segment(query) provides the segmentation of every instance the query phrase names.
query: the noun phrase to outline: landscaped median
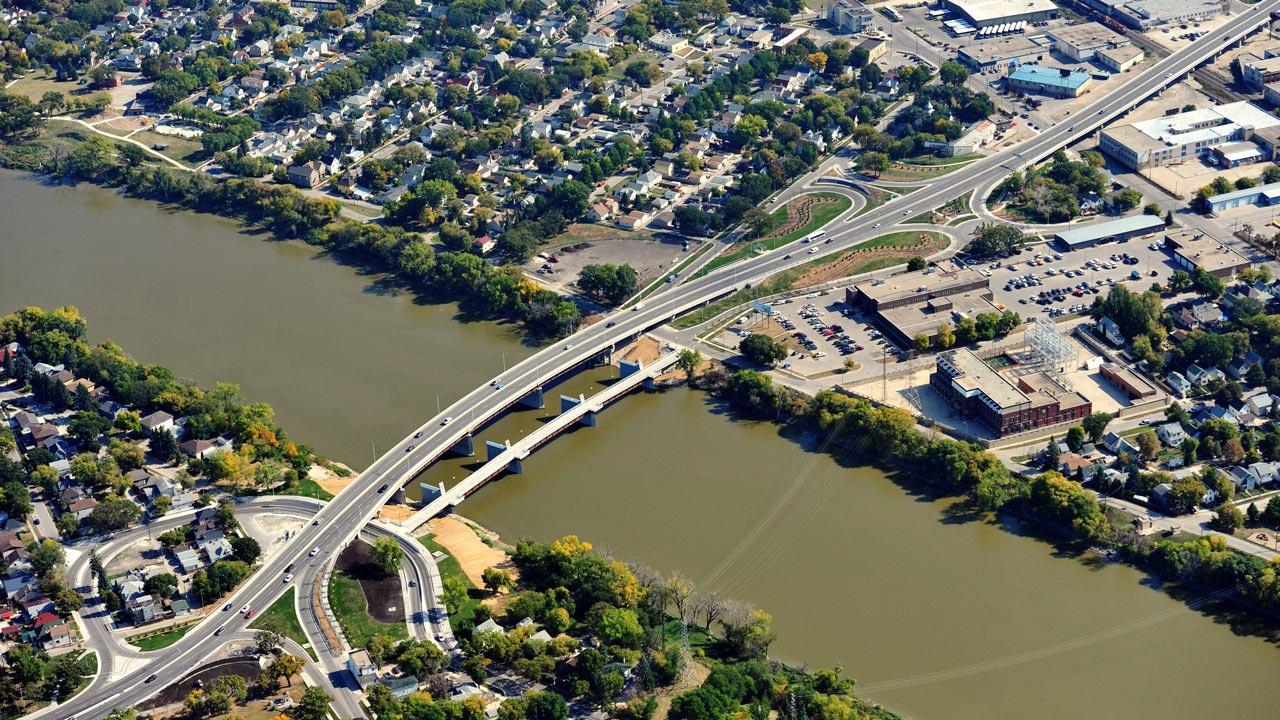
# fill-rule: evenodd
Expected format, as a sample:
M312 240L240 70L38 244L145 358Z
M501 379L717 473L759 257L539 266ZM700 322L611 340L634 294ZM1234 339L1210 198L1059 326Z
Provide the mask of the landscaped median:
M198 623L200 619L196 619L178 626L170 626L129 636L126 641L145 652L157 650L165 648L177 642L192 628Z
M933 231L902 231L887 234L865 241L851 248L831 253L778 273L769 278L675 319L671 325L681 330L697 326L736 306L767 296L818 285L835 280L905 263L912 257L926 257L946 247L948 240L946 235Z
M339 556L328 587L329 604L351 647L367 647L372 637L383 636L398 641L408 638L402 592L398 574L385 574L379 568L368 544L358 540L347 546Z
M727 265L794 242L819 229L851 207L853 202L844 195L832 192L814 192L798 196L772 214L772 230L757 239L737 243L723 254L710 261L696 276L701 276Z
M291 587L249 625L250 629L271 631L292 640L308 651L313 659L317 659L314 651L311 647L297 615L295 605L295 589Z

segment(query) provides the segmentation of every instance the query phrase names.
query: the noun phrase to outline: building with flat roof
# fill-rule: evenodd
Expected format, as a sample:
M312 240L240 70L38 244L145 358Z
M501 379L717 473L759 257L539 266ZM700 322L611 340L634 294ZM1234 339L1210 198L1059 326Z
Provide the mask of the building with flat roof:
M1260 58L1251 54L1243 54L1239 58L1242 79L1245 85L1257 91L1261 91L1269 83L1280 81L1280 57L1272 57Z
M853 0L837 0L828 7L827 18L831 24L842 32L851 34L861 32L874 23L874 15L872 11L860 3Z
M1119 241L1153 233L1165 227L1164 221L1158 216L1139 214L1062 231L1055 234L1054 240L1067 250L1078 250L1108 242Z
M988 278L972 268L963 267L953 271L942 271L931 269L909 272L883 279L865 282L846 289L846 303L873 313L973 291L985 291L990 296Z
M1202 231L1188 228L1179 228L1165 234L1164 241L1165 246L1173 255L1175 263L1189 272L1199 269L1219 278L1231 278L1239 271L1251 265L1249 260L1210 235Z
M1059 12L1057 6L1049 0L944 0L944 5L965 19L976 28L1019 21L1038 22L1058 17Z
M1079 420L1091 413L1091 402L1062 384L1058 379L1045 372L1032 373L1012 379L992 368L971 350L966 348L937 354L935 362L935 370L930 377L930 385L962 417L975 420L990 429L997 437Z
M936 341L942 327L954 328L957 320L963 317L973 318L982 313L998 314L1002 311L991 302L992 293L986 290L978 290L959 294L935 298L903 306L880 310L875 315L876 326L891 340L900 347L910 347L915 337L922 334L929 339L931 347L936 347Z
M1100 49L1095 54L1094 59L1102 66L1115 73L1124 72L1142 61L1145 56L1143 50L1133 45L1126 45L1117 47Z
M1123 365L1109 362L1101 365L1099 369L1101 375L1117 388L1126 393L1131 401L1149 398L1158 394L1156 388Z
M1098 23L1089 22L1052 29L1046 34L1053 41L1053 49L1079 63L1092 59L1100 50L1132 45L1129 39Z
M1043 60L1050 49L1023 35L1015 35L988 39L972 43L957 49L957 60L971 69L979 72L992 69L1003 68L1025 63L1032 63Z
M1213 148L1210 153L1214 161L1223 168L1232 168L1258 162L1265 159L1265 152L1255 143L1246 141L1226 144Z
M1211 212L1215 213L1244 206L1271 206L1280 204L1280 183L1272 183L1209 197L1207 201Z
M1223 3L1213 0L1082 0L1085 4L1138 30L1144 30L1169 24L1174 24L1211 19L1224 11Z
M1090 74L1028 64L1019 66L1006 77L1006 84L1010 89L1056 97L1078 97L1086 92L1093 79Z
M1219 145L1250 139L1254 132L1280 125L1280 120L1248 101L1240 101L1106 128L1100 134L1100 149L1128 167L1136 170L1182 160L1200 155Z

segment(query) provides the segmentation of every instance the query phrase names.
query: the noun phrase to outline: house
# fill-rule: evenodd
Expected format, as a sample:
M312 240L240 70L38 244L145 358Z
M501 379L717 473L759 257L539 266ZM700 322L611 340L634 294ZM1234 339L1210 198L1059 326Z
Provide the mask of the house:
M362 687L376 680L378 670L367 650L363 649L357 649L349 653L346 664L347 669Z
M141 426L148 432L152 432L165 431L174 432L175 426L175 421L173 416L164 411L156 411L141 419Z
M1118 455L1125 453L1133 457L1139 456L1139 449L1125 439L1113 432L1107 432L1104 436L1102 440L1103 445L1114 454Z
M497 242L487 235L474 239L473 244L473 251L480 255L486 255L493 250Z
M474 632L496 632L500 634L505 634L505 629L490 617L484 622L474 628Z
M1156 428L1156 433L1161 442L1170 447L1176 448L1180 447L1187 438L1186 434L1180 423L1176 422L1170 422L1161 425Z
M1257 485L1257 478L1246 468L1237 466L1231 468L1226 475L1232 482L1237 492L1253 490Z
M82 522L90 516L93 510L98 504L94 498L90 497L86 497L75 501L67 506L66 511L77 519L77 521Z
M1125 337L1116 323L1110 317L1104 316L1097 321L1097 328L1108 342L1118 347L1123 347L1125 343Z
M67 623L59 619L57 623L47 625L40 629L40 646L47 652L55 649L69 646L75 643L76 636Z
M1166 380L1172 389L1181 397L1186 397L1194 387L1188 379L1180 373L1175 371L1170 373L1166 376Z
M220 437L212 440L196 439L188 440L178 445L181 453L200 459L204 459L232 449L230 440Z
M289 166L287 170L287 178L290 183L298 187L307 189L315 187L326 176L326 166L316 159L303 164Z
M1061 455L1059 461L1059 470L1065 476L1073 478L1078 477L1081 482L1086 482L1098 475L1105 469L1106 463L1102 457L1086 457L1085 455L1072 452L1068 452Z
M190 574L204 566L197 549L189 545L177 546L171 551L177 564L182 572Z
M1261 363L1263 360L1260 356L1252 351L1248 351L1243 355L1230 362L1225 373L1235 380L1243 380L1251 368Z

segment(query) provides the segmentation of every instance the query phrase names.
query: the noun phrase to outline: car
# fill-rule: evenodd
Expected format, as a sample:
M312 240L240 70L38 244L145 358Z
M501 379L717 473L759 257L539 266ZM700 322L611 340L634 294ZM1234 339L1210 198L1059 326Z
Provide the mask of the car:
M441 422L441 426L445 426L452 422L453 418L452 416L446 416Z
M294 563L289 563L284 569L284 573L289 574L291 573L294 567Z
M817 253L819 249L817 247L813 247L808 250L807 254L811 255Z
M249 619L253 618L256 614L254 610L250 610L249 612L244 615L245 619Z
M146 683L150 683L157 679L157 675L153 673L146 678L144 682Z
M501 383L498 383L494 385L495 390L500 390L505 386Z
M317 519L315 519L312 521L312 525L315 526L319 524L319 520Z
M223 611L230 611L232 608L232 603L229 602L224 606Z
M283 577L283 583L287 584L292 581L293 577L293 573L286 573Z
M319 552L320 551L318 547L314 547L309 553L309 557L315 557Z
M605 328L611 328L615 326L617 322L613 321L608 321L606 324Z
M790 254L786 254L783 259L786 260L788 260L792 258L792 255Z
M1145 426L1150 424L1151 422L1150 418L1144 418L1139 421L1139 425Z
M881 224L879 223L874 223L872 226L873 229L878 228L879 228Z
M379 488L377 492L381 494L385 492L388 488L388 484L384 484L379 487Z
M573 344L572 343L568 343L563 346L563 350L569 350L573 348Z
M411 444L406 447L405 450L406 453L411 452L414 448L415 446Z
M415 438L420 438L422 434L422 431L417 431L419 432L415 432L414 437Z
M409 583L409 587L417 587L417 583L416 580L410 579Z
M214 636L219 636L222 634L225 629L225 627L219 627L213 632Z
M240 611L242 613L246 613L250 611L250 605L247 604L241 608Z

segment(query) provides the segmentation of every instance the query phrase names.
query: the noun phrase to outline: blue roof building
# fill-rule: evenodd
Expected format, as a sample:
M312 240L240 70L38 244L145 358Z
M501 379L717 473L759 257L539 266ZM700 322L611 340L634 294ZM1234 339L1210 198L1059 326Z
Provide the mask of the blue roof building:
M1011 72L1006 79L1007 87L1022 92L1029 92L1056 97L1077 97L1086 92L1092 80L1091 76L1087 73L1045 67L1032 64L1024 64Z

